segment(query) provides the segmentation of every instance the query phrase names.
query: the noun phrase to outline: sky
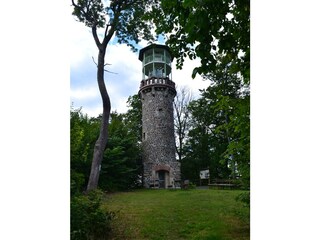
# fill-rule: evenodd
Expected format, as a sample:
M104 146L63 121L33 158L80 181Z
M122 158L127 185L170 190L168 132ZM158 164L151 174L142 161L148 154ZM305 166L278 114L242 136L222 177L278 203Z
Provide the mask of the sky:
M97 62L98 51L93 39L90 28L84 26L84 24L77 21L72 15L69 20L71 34L70 45L70 104L74 108L82 107L82 111L92 117L98 116L102 111L102 103L96 79L96 66L92 58ZM142 64L138 58L139 51L133 52L127 45L117 43L114 36L107 48L105 62L111 64L105 68L113 73L105 72L105 82L111 101L111 111L116 111L119 113L123 113L127 111L127 101L128 97L138 93L140 82L142 79ZM176 87L185 86L191 90L195 98L199 97L199 89L204 89L210 85L210 81L204 81L198 74L193 80L191 76L192 70L200 64L199 59L193 60L186 60L182 70L176 69L176 60L174 59L172 65L172 80L176 83ZM139 50L147 46L147 41L141 41L137 47ZM161 40L158 44L165 44Z
M0 16L0 21L2 34L0 48L0 103L1 115L0 119L1 167L0 181L3 195L0 206L0 239L68 239L69 235L70 160L69 156L70 132L70 102L74 101L75 106L84 106L94 114L99 112L95 103L94 83L88 66L93 66L92 59L96 52L89 30L78 25L70 16L70 1L55 1L31 0L29 1L6 1L2 4L3 10ZM287 0L279 1L275 0L263 1L252 0L250 9L251 13L251 101L250 105L251 173L251 240L280 239L320 239L319 223L320 210L319 177L320 95L319 58L320 54L319 1L315 0L295 1ZM107 79L106 83L110 88L110 94L117 94L119 86L132 91L119 96L126 100L128 96L137 92L141 76L139 72L141 68L137 55L126 49L120 53L128 53L125 59L133 59L129 66L136 71L130 81L123 81L126 75L119 70L126 64L119 52L117 54L122 61L118 69L114 58L110 70L117 72L118 81L111 87L116 80ZM191 81L189 75L180 78L184 83L188 81L193 83L196 90L202 81ZM121 100L111 99L113 108L118 104L120 110ZM76 78L72 71L83 70L81 76ZM173 72L173 81L178 82L178 73ZM184 68L190 72L193 66Z
M251 149L251 219L252 225L251 238L260 240L269 239L319 239L319 232L316 223L320 213L320 195L315 193L316 186L311 184L319 181L319 156L318 151L320 130L319 97L319 44L320 40L319 27L319 16L315 7L316 1L278 1L252 1L251 10L251 77L250 129ZM91 57L97 55L90 32L71 19L72 30L72 40L71 83L71 99L75 106L83 106L84 111L91 115L97 115L101 109L94 77L94 66ZM107 62L111 63L109 70L118 73L117 75L108 74L106 83L110 93L112 104L112 109L121 112L125 111L125 102L128 96L137 93L141 76L141 65L136 53L132 53L127 47L114 44L109 46ZM204 89L207 85L198 78L192 81L191 72L198 62L187 62L182 71L173 70L173 80L179 85L188 85L195 93L199 87ZM273 230L267 232L265 226ZM141 47L147 46L143 43Z

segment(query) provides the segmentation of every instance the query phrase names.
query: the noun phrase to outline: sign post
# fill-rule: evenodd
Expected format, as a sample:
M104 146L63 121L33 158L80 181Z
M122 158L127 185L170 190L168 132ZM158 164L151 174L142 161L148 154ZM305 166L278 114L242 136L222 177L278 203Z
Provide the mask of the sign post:
M210 184L210 174L209 169L204 169L206 170L201 170L200 173L200 187L201 185L201 180L204 179L208 179L208 184Z

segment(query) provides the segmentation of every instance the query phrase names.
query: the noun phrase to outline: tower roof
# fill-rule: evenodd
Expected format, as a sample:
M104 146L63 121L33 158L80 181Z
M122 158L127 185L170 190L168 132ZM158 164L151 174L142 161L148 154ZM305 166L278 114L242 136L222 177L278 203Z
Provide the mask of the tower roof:
M139 60L142 61L143 59L143 53L148 50L154 48L161 48L167 50L170 54L171 58L171 62L172 61L174 57L173 57L169 47L165 45L156 44L152 44L144 48L140 49L139 54Z

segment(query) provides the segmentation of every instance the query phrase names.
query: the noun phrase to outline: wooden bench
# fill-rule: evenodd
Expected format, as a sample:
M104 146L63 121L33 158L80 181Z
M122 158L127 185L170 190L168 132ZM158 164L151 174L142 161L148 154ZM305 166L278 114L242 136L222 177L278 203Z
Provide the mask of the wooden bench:
M234 181L233 180L225 179L215 179L212 183L208 184L210 190L211 189L234 189L238 187L238 185L234 183Z

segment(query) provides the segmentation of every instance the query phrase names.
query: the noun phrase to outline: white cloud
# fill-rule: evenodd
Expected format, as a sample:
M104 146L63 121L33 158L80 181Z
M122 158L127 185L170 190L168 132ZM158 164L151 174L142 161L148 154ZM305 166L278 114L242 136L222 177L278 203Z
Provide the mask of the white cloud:
M102 106L101 99L96 80L96 70L92 60L92 55L96 60L98 52L89 28L84 26L82 23L76 22L72 17L71 29L71 49L70 64L71 70L70 99L75 107L82 107L84 113L86 113L90 116L98 116L102 111ZM127 108L127 102L128 97L138 93L142 74L142 65L138 57L138 52L132 52L130 48L124 44L112 43L107 48L105 62L112 65L107 65L106 69L117 74L105 72L105 82L110 98L112 107L111 111L116 111L120 113L126 112ZM200 60L192 60L186 59L182 70L177 70L175 66L175 59L172 65L173 81L179 86L187 86L192 90L195 97L199 96L198 89L206 88L210 82L204 81L198 76L193 80L191 76L193 69L200 64ZM143 41L138 45L145 47L147 42Z
M122 113L126 112L127 108L126 102L129 96L136 94L138 92L142 74L141 73L141 63L138 59L138 53L132 52L128 46L121 44L116 44L108 46L107 54L106 58L108 63L110 63L113 65L107 66L107 69L118 74L106 73L105 78L106 83L110 97L112 107L112 111L116 111Z
M117 44L119 43L112 45L108 46L106 56L106 62L110 63L111 65L106 68L111 70L110 71L118 73L112 78L116 78L121 79L123 75L133 76L129 79L133 81L132 77L137 77L138 74L141 77L142 74L140 74L141 70L141 63L138 59L138 53L135 53L131 51L129 47L123 44ZM139 81L138 79L135 81ZM115 72L118 71L120 72Z
M82 106L82 111L83 113L88 115L90 117L96 117L100 115L101 113L102 115L102 106L86 107L85 105L83 108Z
M83 101L88 100L95 98L96 98L101 95L100 94L97 86L91 86L88 88L72 88L70 92L70 97L76 101L79 100Z
M185 86L189 88L193 93L196 98L199 97L199 91L197 90L206 88L211 84L209 83L211 82L202 80L201 75L200 77L197 73L196 78L192 79L192 72L194 68L200 65L200 59L191 60L189 59L185 59L183 67L183 69L181 70L175 68L176 60L177 59L174 59L172 65L173 70L172 71L172 79L176 84L178 86Z
M97 55L97 48L95 44L91 33L90 28L84 26L84 24L80 22L76 21L74 16L71 16L69 25L71 38L69 43L70 47L69 51L70 57L70 63L72 66L76 66L80 64L82 62L89 58L91 59L91 56L93 56Z

